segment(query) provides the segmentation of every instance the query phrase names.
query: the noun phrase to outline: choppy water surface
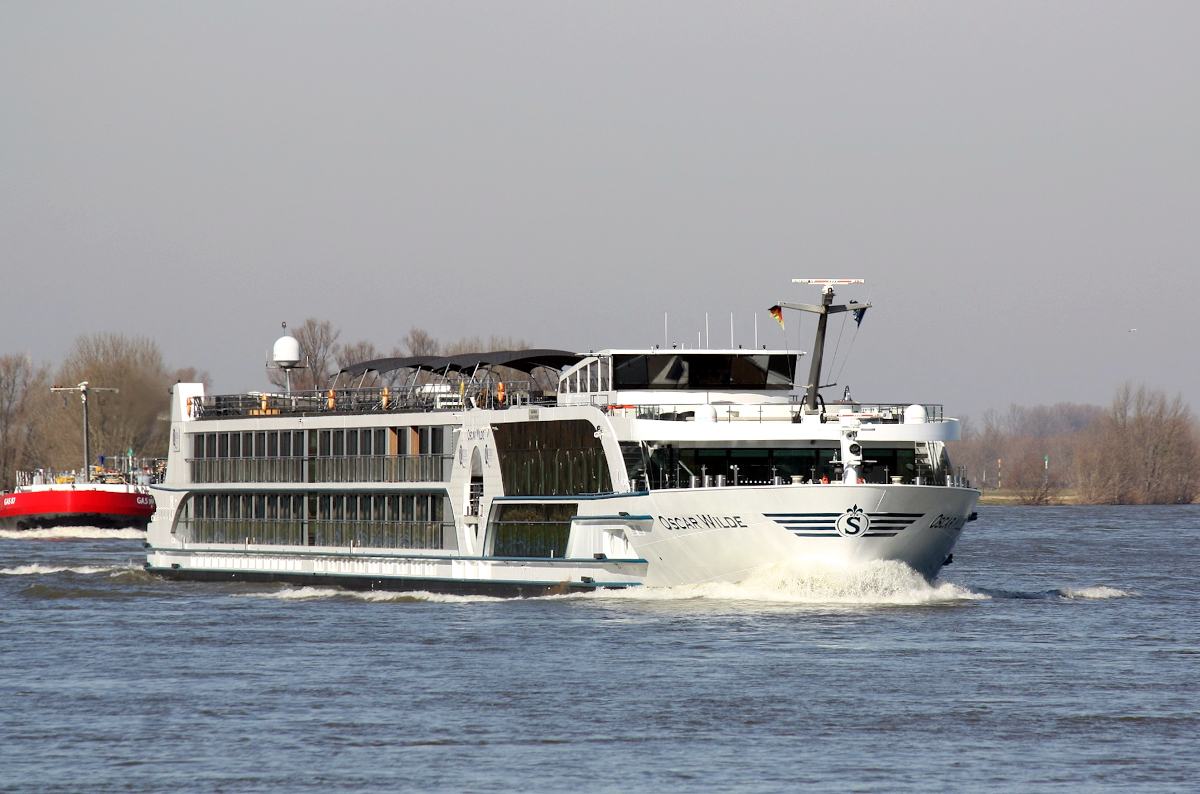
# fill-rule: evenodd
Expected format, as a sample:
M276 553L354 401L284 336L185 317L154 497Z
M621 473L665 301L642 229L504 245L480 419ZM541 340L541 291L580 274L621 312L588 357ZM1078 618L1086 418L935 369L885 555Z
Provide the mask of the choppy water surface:
M1200 508L983 508L956 550L954 565L932 586L899 566L879 566L853 575L797 562L743 584L524 600L348 594L323 589L163 582L142 573L142 533L62 530L0 535L0 791L174 792L577 791L979 791L1192 791L1200 778L1200 644L1198 640Z

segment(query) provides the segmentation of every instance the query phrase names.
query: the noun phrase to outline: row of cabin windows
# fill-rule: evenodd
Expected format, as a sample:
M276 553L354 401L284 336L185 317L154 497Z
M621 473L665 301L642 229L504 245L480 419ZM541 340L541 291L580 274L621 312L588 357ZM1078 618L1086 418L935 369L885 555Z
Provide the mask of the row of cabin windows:
M226 432L193 434L193 459L220 458L334 457L380 456L391 454L443 454L445 444L445 427L425 427L412 428L380 428Z
M181 510L179 523L187 534L190 542L225 543L246 542L269 545L354 545L390 548L443 548L443 519L450 513L445 493L386 494L382 493L261 493L255 494L212 493L194 495Z

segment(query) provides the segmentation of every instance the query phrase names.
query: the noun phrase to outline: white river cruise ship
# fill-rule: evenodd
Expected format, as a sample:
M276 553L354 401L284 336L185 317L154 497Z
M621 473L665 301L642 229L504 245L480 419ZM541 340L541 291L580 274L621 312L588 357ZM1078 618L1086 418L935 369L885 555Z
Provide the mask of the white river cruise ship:
M201 384L177 384L172 397L170 446L165 481L152 487L157 509L148 531L146 569L166 577L196 580L244 580L371 589L528 596L607 588L737 581L780 562L804 558L849 565L896 559L932 579L947 561L980 496L951 469L944 442L958 438L958 423L935 405L823 402L818 389L828 316L861 311L870 304L833 305L835 280L811 280L823 288L821 303L777 305L818 315L807 385L796 386L797 352L760 349L676 349L606 350L587 355L547 349L372 360L346 369L326 391L210 396Z

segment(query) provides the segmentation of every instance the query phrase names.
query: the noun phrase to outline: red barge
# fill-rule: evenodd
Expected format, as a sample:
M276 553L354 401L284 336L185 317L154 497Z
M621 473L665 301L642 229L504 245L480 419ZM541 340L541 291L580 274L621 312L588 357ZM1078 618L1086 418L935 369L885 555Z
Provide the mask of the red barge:
M0 530L23 530L69 526L87 526L103 528L146 528L156 508L154 498L150 495L148 487L126 482L116 483L47 483L18 486L16 490L0 497Z
M131 455L108 459L110 467L103 466L106 460L102 455L100 467L90 465L90 441L88 414L88 396L91 391L117 392L115 388L93 387L85 381L74 387L52 387L54 392L78 392L82 401L83 415L84 468L82 472L59 474L44 469L16 472L16 490L0 496L0 530L25 530L71 526L84 526L111 529L134 528L145 530L156 509L149 487L152 482L163 479L162 463L137 461Z

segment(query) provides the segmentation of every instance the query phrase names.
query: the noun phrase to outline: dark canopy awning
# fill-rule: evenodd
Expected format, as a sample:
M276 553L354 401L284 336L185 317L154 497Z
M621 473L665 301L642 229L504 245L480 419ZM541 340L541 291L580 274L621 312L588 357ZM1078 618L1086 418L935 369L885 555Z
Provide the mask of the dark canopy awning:
M535 368L546 367L560 370L577 363L587 356L561 350L547 349L530 349L514 351L494 351L478 353L469 353L451 356L416 356L383 358L359 363L343 368L339 374L358 375L368 371L387 373L398 369L409 368L438 372L472 370L480 366L503 366L529 373Z

